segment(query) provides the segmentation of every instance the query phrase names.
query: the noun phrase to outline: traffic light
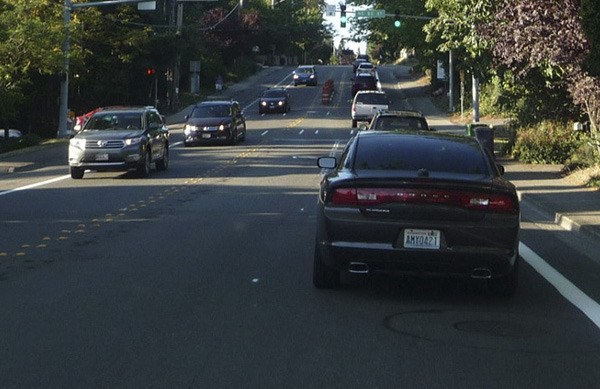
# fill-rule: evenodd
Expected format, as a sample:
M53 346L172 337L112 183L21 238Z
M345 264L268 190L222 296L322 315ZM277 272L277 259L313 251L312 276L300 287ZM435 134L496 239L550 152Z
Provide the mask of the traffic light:
M153 68L147 68L146 70L146 74L149 76L154 75L156 72L157 71Z
M400 15L400 11L398 10L395 11L394 21L394 25L397 29L398 28L401 26Z
M347 20L346 11L346 5L344 4L340 4L340 27L345 29Z

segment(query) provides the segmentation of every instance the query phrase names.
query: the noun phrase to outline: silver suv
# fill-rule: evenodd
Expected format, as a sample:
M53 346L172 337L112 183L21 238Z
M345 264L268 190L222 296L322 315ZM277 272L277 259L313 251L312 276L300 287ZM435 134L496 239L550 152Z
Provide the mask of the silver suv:
M365 91L358 91L354 97L351 110L352 124L353 128L357 127L357 121L370 121L374 115L383 110L388 110L390 103L385 92L381 91L363 90Z
M169 132L161 115L154 107L111 107L98 111L88 120L83 129L70 139L68 159L72 179L82 179L86 170L105 171L119 171L135 169L140 177L146 177L150 174L151 163L155 163L157 170L167 170L169 161Z

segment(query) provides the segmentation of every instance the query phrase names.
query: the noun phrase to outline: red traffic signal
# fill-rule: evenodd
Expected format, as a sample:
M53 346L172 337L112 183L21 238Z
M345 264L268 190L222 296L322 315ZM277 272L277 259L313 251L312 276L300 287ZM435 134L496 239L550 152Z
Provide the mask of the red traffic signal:
M146 70L146 74L150 76L150 75L154 75L156 72L157 71L153 68L147 68Z

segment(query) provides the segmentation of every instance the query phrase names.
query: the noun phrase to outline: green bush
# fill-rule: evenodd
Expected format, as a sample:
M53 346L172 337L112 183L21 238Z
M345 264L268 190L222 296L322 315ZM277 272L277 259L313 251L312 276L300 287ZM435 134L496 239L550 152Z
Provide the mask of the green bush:
M41 138L36 134L26 134L19 138L0 139L0 153L16 150L37 145L41 143Z
M571 126L564 123L549 121L544 121L536 125L525 129L520 129L517 133L517 139L513 148L512 153L513 157L525 162L531 163L550 164L563 164L576 152L583 142L578 135L571 130Z
M598 164L598 160L597 149L593 140L589 133L580 133L578 135L581 143L579 146L565 162L565 169L568 171L572 171L578 169L587 168Z

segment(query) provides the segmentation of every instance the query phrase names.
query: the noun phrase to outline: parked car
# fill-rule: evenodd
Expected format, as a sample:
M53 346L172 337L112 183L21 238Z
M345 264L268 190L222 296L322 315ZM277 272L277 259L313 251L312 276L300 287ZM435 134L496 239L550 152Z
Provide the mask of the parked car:
M399 130L403 131L407 130L420 131L429 131L434 129L429 127L428 123L425 117L418 111L405 110L395 111L383 110L376 113L373 117L367 129L377 131L390 131Z
M341 271L364 274L376 271L463 277L484 280L495 294L510 295L515 291L518 281L520 208L514 185L502 177L504 171L474 138L431 132L391 132L359 131L349 142L339 160L334 157L318 158L318 167L328 170L321 183L318 204L316 241L314 255L313 284L319 288L332 288L339 285Z
M16 129L9 129L8 132L8 138L11 139L17 139L22 137L23 135L21 131ZM0 129L0 138L5 139L6 137L6 130L4 129Z
M353 99L351 108L352 128L357 127L357 121L370 121L380 110L389 110L389 101L386 93L382 91L363 90L357 92Z
M359 73L353 78L352 91L352 98L359 90L377 90L379 89L378 85L378 81L375 76L370 73Z
M167 170L169 161L169 132L162 116L155 107L112 107L100 109L92 115L81 130L70 139L68 158L70 169L71 177L75 179L82 179L86 170L105 171L119 171L135 169L140 177L146 177L150 174L151 164L155 164L157 170Z
M283 88L272 88L263 92L263 93L259 99L258 105L259 107L259 114L271 112L288 112L290 109L290 97L287 89Z
M201 102L194 107L190 115L186 115L186 123L184 127L184 146L187 146L210 143L226 143L234 145L239 141L245 140L246 134L246 122L244 114L238 102L234 100L216 100Z
M315 67L312 65L302 65L293 71L293 80L294 86L301 84L316 86L318 83L317 75Z

